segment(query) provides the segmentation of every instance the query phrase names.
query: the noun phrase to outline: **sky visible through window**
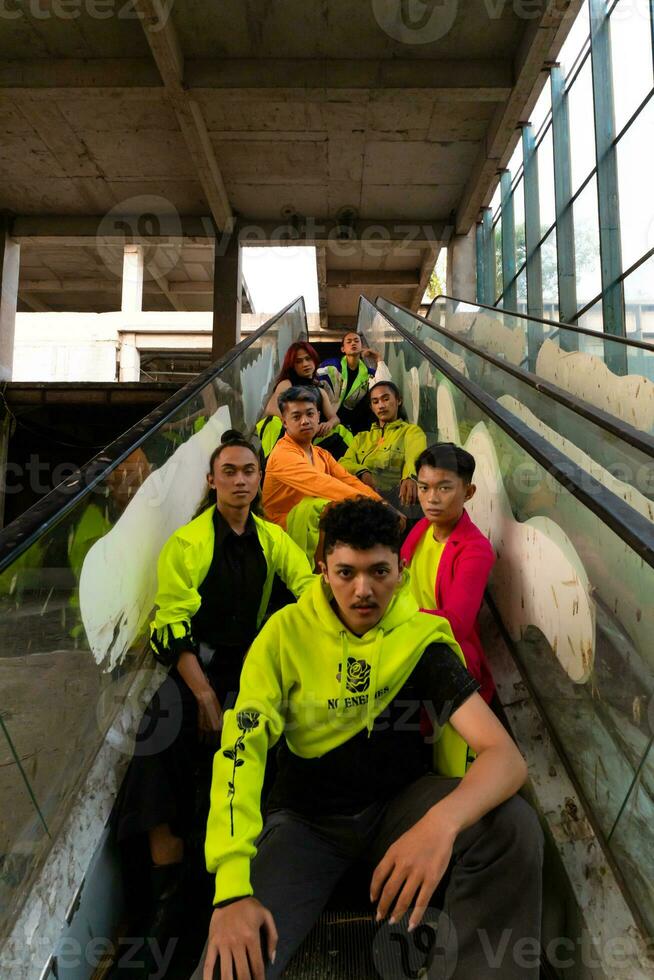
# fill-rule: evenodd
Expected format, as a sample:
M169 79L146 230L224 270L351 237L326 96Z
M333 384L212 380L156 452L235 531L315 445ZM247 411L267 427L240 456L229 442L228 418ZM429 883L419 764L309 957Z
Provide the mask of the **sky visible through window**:
M304 295L307 313L317 312L319 308L315 248L304 246L281 246L279 247L244 247L242 255L242 272L248 287L256 312L261 313L274 314L300 295Z

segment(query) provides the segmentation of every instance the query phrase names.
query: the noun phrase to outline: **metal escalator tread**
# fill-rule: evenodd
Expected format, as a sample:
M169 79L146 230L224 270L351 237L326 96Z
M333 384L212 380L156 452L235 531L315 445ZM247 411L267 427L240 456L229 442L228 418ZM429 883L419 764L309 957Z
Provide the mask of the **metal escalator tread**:
M373 963L373 945L376 932L376 926L370 912L347 912L329 911L324 912L295 955L283 975L283 980L379 980L380 976L390 978L391 974L379 973Z

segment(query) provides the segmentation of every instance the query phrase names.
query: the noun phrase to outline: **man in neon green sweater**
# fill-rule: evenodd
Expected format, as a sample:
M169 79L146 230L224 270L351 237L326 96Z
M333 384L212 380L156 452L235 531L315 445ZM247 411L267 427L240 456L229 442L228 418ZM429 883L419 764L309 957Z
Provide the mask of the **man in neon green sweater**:
M207 867L216 874L215 906L204 961L194 975L205 980L258 980L278 978L329 899L334 886L355 860L367 857L372 865L371 894L378 920L399 921L411 907L409 929L416 927L447 868L451 869L444 905L458 939L456 979L536 980L539 971L511 961L511 951L519 939L537 943L540 919L541 835L535 815L515 793L525 780L526 766L513 742L478 694L478 685L462 666L462 654L445 619L419 612L399 560L400 530L398 517L381 503L361 498L333 505L323 517L326 553L321 575L299 601L272 616L246 654L236 706L225 717L221 747L215 757L206 846ZM428 772L419 722L425 708L439 728L451 725L477 756L460 780ZM281 738L277 777L263 822L260 800L267 750ZM487 962L488 950L498 952L507 928L512 936L499 972L493 972Z
M370 407L377 420L370 429L358 433L346 452L339 460L341 466L387 498L392 493L391 501L395 506L408 507L417 504L417 486L415 482L415 461L426 448L426 436L421 428L400 417L402 398L396 385L390 381L381 381L374 384L369 391Z

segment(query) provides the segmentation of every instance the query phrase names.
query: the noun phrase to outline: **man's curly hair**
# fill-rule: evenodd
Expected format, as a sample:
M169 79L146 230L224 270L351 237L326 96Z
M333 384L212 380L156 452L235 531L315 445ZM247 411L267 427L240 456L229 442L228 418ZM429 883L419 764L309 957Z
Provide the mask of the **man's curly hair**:
M325 512L320 521L320 527L324 534L324 552L325 556L332 552L337 544L343 544L358 550L366 550L381 544L387 546L399 555L401 543L401 529L399 516L389 507L380 502L362 496L353 498L331 505Z

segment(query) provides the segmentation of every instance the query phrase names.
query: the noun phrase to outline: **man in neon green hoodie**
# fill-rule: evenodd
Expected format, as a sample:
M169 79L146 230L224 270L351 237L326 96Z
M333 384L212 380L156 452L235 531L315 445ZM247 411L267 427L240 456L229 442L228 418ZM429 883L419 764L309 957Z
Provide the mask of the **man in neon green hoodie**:
M195 973L197 980L260 980L278 977L330 898L334 886L355 860L367 857L372 863L371 901L377 904L377 920L399 921L411 907L409 929L416 928L447 868L451 869L444 905L458 939L456 979L530 980L538 976L538 967L508 961L518 939L538 943L542 841L535 815L515 793L525 780L526 766L513 742L478 694L478 685L462 666L462 655L446 620L419 612L399 560L400 528L397 516L380 502L359 498L334 505L323 517L326 553L321 576L299 601L272 616L250 648L244 664L236 706L225 717L221 747L215 757L206 846L207 867L216 874L215 906L204 961ZM451 725L477 756L460 780L428 772L419 725L424 709L441 728ZM277 774L264 824L260 802L267 750L282 737ZM487 964L488 950L507 952L498 972ZM506 929L512 930L510 945L502 941Z

